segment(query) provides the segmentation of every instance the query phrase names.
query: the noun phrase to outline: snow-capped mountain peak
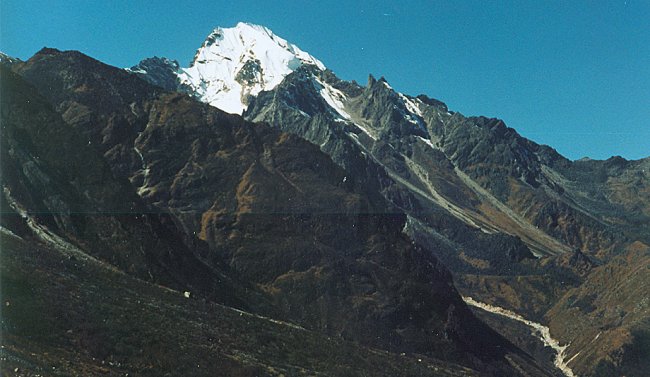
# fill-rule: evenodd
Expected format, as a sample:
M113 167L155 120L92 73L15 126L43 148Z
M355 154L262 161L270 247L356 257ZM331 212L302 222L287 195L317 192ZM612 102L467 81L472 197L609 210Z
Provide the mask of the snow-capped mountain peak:
M16 63L21 62L21 60L17 58L15 58L6 54L1 51L0 52L0 63L7 65L12 65Z
M279 84L285 76L304 64L311 64L324 71L325 67L319 60L278 36L266 27L241 22L232 28L216 28L207 38L198 50L190 67L181 69L179 73L180 83L193 89L195 95L203 101L230 113L241 114L247 107L248 98L257 94L263 90L270 90Z

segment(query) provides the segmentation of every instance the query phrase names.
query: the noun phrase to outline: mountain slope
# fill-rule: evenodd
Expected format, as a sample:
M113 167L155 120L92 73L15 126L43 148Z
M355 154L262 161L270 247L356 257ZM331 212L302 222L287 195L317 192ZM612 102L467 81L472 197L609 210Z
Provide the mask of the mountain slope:
M167 59L168 58L153 57L153 58L144 59L136 65L126 70L135 74L149 82L166 90L171 91L180 91L183 87L180 83L178 73L180 66L178 62Z
M237 281L222 262L208 266L194 255L194 251L185 246L182 235L176 230L172 218L164 214L152 212L135 193L128 181L115 179L101 156L65 124L36 90L14 74L2 67L2 72L2 190L2 226L23 237L48 239L70 245L140 278L179 289L185 289L213 300L242 308L265 306L262 294L247 296L252 287Z
M365 347L304 329L294 325L240 311L208 301L184 297L181 292L147 283L79 255L72 257L56 247L35 243L11 234L3 227L0 233L2 252L0 271L3 302L2 321L2 340L0 372L4 375L90 376L119 375L153 376L172 375L212 376L217 375L240 376L314 376L479 376L479 372L448 362L443 362L421 355L400 355Z
M317 145L348 173L347 180L380 193L390 203L408 215L405 230L409 237L430 250L454 272L457 283L463 292L538 320L570 290L584 288L594 267L617 258L633 245L650 243L650 159L629 162L617 156L605 161L569 161L551 148L539 145L522 137L498 119L466 116L450 111L444 103L423 95L413 97L394 91L385 80L370 78L366 86L340 80L330 71L316 65L301 65L272 88L247 97L244 117L255 122L266 122L284 131L295 134ZM616 290L616 283L602 288L610 293ZM212 51L220 51L220 44L213 44ZM199 85L210 86L210 81L204 80ZM213 43L207 39L203 47Z
M629 246L626 251L605 265L597 267L586 279L584 284L567 292L549 312L546 316L552 330L562 338L571 343L568 348L568 353L572 358L572 367L580 376L606 376L617 374L632 376L642 376L650 367L650 300L647 293L647 288L650 284L650 246L637 242Z
M551 149L522 138L500 120L481 117L467 117L449 111L444 103L424 96L413 97L394 91L386 81L370 79L366 87L340 80L317 60L261 26L241 23L230 29L216 28L199 49L190 69L196 71L188 80L188 69L167 68L168 76L176 76L179 90L192 93L200 100L222 108L230 106L210 99L215 96L239 96L242 101L237 110L246 110L247 119L268 122L307 139L318 145L357 179L369 168L377 173L365 174L369 182L379 180L386 191L386 178L399 186L397 206L409 195L415 194L441 207L470 226L517 236L540 255L552 255L576 248L606 259L640 236L645 239L650 236L641 224L648 221L648 206L639 207L629 200L633 192L618 192L624 185L614 181L602 190L594 189L584 172L585 168L611 178L613 171L600 163L571 163ZM626 176L638 186L633 194L648 196L648 177L638 164L632 163ZM264 64L250 68L250 80L227 85L242 72L243 66L263 55ZM414 161L410 159L414 146L421 144L425 155L434 156L441 162L432 167L430 161ZM368 153L370 162L361 162L358 154ZM155 75L145 75L146 79L156 83ZM634 211L634 217L620 215ZM606 196L598 195L599 191L609 192Z
M49 104L19 77L0 66L2 78L2 198L0 219L2 323L1 374L56 375L158 375L169 373L204 375L223 373L235 376L300 374L305 375L399 375L478 375L472 370L423 356L402 356L364 347L303 329L297 326L217 304L269 312L268 300L251 286L242 283L213 257L210 268L197 258L185 246L166 215L144 205L127 180L115 179L100 155L54 112Z
M14 64L22 62L21 61L21 60L17 58L12 57L0 51L0 64L9 67Z
M412 243L402 232L407 217L386 203L379 193L347 180L347 174L309 142L261 124L254 124L179 94L163 92L129 73L104 65L81 54L46 49L15 70L38 87L72 128L91 141L94 148L103 154L117 177L128 179L146 203L172 216L190 246L205 240L209 248L198 255L210 265L224 259L241 278L252 283L270 297L279 319L295 322L308 329L396 352L417 352L470 365L487 373L514 373L512 363L533 373L540 373L530 359L476 320L453 287L450 274L428 251Z
M468 117L449 111L444 103L424 96L413 97L394 91L386 81L370 79L366 87L340 80L317 60L261 26L241 23L230 29L217 28L200 47L190 69L202 71L192 76L191 92L204 102L223 107L195 90L211 92L210 96L236 95L247 99L241 103L248 119L268 122L320 145L340 165L358 175L351 167L363 170L358 155L370 151L369 158L380 165L379 180L384 181L387 174L400 188L400 200L407 193L424 196L470 226L517 236L540 255L552 255L569 251L574 247L606 260L635 239L647 240L650 235L643 225L649 221L649 206L632 201L633 195L641 195L644 203L648 203L647 161L627 162L621 159L570 162L550 148L538 145L521 137L500 120L481 117ZM272 78L241 81L235 91L223 82L233 81L244 65L262 55L266 56L263 66L251 68L251 77L266 74L267 66L273 65ZM424 153L435 156L442 163L432 167L429 161L409 161L415 145L422 144L432 148ZM187 69L171 69L167 73L187 83ZM627 178L622 183L615 178L618 173ZM591 177L598 177L599 183L593 186ZM379 154L391 149L392 157ZM144 75L149 81L156 82L152 75Z
M632 206L629 193L615 193L624 185L612 183L605 189L609 197L592 195L596 190L585 192L587 175L578 175L581 163L570 163L548 148L539 146L522 138L498 120L483 118L468 118L448 112L444 104L424 97L413 98L394 91L385 81L370 79L365 88L338 80L330 73L312 70L306 74L293 73L270 94L263 93L254 99L245 116L252 120L269 122L317 143L341 165L353 163L340 161L346 156L337 157L338 149L327 144L329 135L345 130L348 140L335 139L329 142L355 144L385 169L388 175L412 193L424 192L431 202L439 204L455 217L470 225L491 232L497 231L518 236L539 254L551 255L568 251L574 246L604 259L635 237L647 238L647 231L640 225L647 221L647 205L638 208L634 217L621 216ZM647 197L648 178L641 166L648 164L642 160L636 163L623 163L618 166L638 187L634 192ZM304 99L323 96L322 82L327 85L326 93L338 92L339 102L323 111L313 104L327 102L325 98L306 104ZM415 154L417 148L441 161L435 165ZM592 169L604 172L605 181L616 175L613 171L609 175L594 162ZM326 127L313 124L322 121L317 115L330 117ZM290 122L281 121L288 118L301 119ZM311 127L302 126L306 121Z

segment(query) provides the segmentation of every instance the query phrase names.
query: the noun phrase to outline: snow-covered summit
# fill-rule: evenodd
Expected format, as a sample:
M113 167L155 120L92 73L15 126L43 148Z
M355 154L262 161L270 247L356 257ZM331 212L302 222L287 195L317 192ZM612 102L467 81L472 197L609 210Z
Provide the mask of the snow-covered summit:
M181 68L178 75L181 84L190 87L198 98L203 101L230 113L241 114L247 107L248 97L256 95L263 90L270 90L279 84L285 76L304 64L310 64L324 70L325 66L317 59L276 35L266 27L241 22L232 28L218 28L213 31L198 50L192 63L189 68Z

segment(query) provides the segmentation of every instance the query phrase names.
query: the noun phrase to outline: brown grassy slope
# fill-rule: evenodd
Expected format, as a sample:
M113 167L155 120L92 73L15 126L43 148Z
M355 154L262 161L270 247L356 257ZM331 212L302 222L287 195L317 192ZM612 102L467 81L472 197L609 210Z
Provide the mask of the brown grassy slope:
M607 376L613 373L631 376L640 376L650 370L650 297L647 290L650 285L650 247L638 242L629 246L625 253L615 258L610 262L595 269L581 286L570 290L562 298L546 315L552 333L565 342L572 341L567 353L571 356L578 354L570 365L580 376Z
M0 236L2 255L0 270L2 293L2 346L0 353L2 374L28 376L160 376L173 375L212 376L216 375L241 376L319 375L326 376L454 376L477 375L475 371L420 355L400 355L372 349L239 311L200 299L186 298L179 292L141 281L82 255L63 253L55 248L9 235L3 232Z

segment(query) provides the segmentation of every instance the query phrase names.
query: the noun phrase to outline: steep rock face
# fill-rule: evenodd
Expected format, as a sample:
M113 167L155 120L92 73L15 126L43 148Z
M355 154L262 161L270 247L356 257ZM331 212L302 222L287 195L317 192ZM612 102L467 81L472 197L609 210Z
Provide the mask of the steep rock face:
M574 204L576 211L591 217L591 227L597 231L586 231L579 226L572 225L572 215L561 217L551 217L554 228L578 239L576 243L579 248L581 241L583 250L599 250L598 244L609 238L613 244L620 243L629 244L637 240L648 243L649 230L647 226L648 220L650 196L650 158L633 161L628 161L620 157L613 157L605 161L581 160L573 162L560 158L550 160L544 169L549 179L562 188L567 200ZM611 235L606 231L613 229L619 234ZM607 253L601 252L596 255L603 258ZM589 225L587 221L582 222Z
M270 122L320 145L341 166L356 166L360 153L339 154L342 144L353 150L358 147L378 165L400 186L400 199L407 193L414 194L420 189L454 216L469 225L516 235L540 254L554 254L569 251L573 246L602 258L609 256L632 238L647 237L639 223L646 220L646 205L632 208L629 186L615 182L618 175L610 168L611 183L603 182L603 189L613 193L607 197L595 194L597 190L587 191L587 180L576 173L581 164L570 162L551 150L524 139L500 120L481 117L465 117L457 113L450 113L443 104L424 96L410 97L394 91L383 79L377 80L371 77L366 87L340 81L331 72L312 69L290 74L283 83L268 93L263 92L252 101L245 115L248 119ZM640 162L619 165L627 180L635 182L634 192L645 197L648 185ZM627 205L635 215L629 218L621 216ZM319 112L324 102L330 107ZM431 157L440 162L432 165Z
M361 131L356 127L342 119L337 111L329 105L327 100L320 94L336 91L335 87L325 84L325 77L335 77L328 71L322 71L314 67L306 66L298 69L287 77L274 91L262 92L259 96L252 98L249 107L244 115L248 120L267 122L286 132L296 134L317 145L325 152L340 166L352 174L347 179L354 180L360 185L379 190L390 181L384 169L367 156L366 152L350 141L348 134L351 133L363 137ZM321 79L314 79L315 75L324 77ZM330 101L334 101L331 96L327 96Z
M152 212L135 193L128 181L114 177L105 161L88 143L68 126L37 91L15 75L2 67L2 173L3 207L2 226L23 237L77 248L139 278L179 289L184 289L216 301L244 308L265 306L263 294L248 294L246 290L253 290L235 279L223 262L214 262L211 267L198 260L193 251L186 247L170 216ZM198 243L194 247L198 250L207 246Z
M340 80L315 59L261 26L240 23L232 29L216 29L198 51L191 69L200 69L201 73L192 75L191 86L209 94L196 97L221 108L227 105L212 101L212 97L239 96L248 119L268 122L316 143L341 166L352 173L352 178L380 187L390 201L407 208L414 204L413 195L427 196L467 225L517 236L538 254L552 255L576 249L607 259L636 239L648 240L649 235L642 225L649 220L648 206L631 200L637 194L647 200L649 184L644 162L616 163L620 176L605 162L570 162L549 147L541 146L523 138L500 120L481 117L466 117L461 114L449 112L445 104L424 95L413 97L394 91L385 80L371 78L365 87ZM436 166L410 158L418 143L443 164ZM586 172L603 176L599 185L594 185ZM267 66L274 66L272 78L263 78ZM244 85L233 92L232 85ZM223 84L232 81L240 84Z
M104 65L80 54L45 50L17 70L38 88L70 122L71 126L90 139L101 141L93 146L104 155L118 177L129 178L145 201L161 210L170 212L191 243L194 235L209 244L209 251L201 256L211 264L223 259L244 278L254 283L272 298L282 317L309 328L391 350L412 351L447 357L486 368L508 368L501 357L511 347L474 318L453 287L450 274L429 252L413 244L402 232L407 216L390 209L380 195L346 178L348 174L310 143L263 125L250 123L180 94L161 93L133 75ZM120 127L125 130L119 137L109 137L116 128L110 119L120 119ZM83 103L85 116L70 116ZM123 91L141 90L137 98L128 97Z
M83 137L85 142L102 154L107 160L112 171L118 177L129 177L131 172L142 168L142 161L137 151L133 147L134 140L147 123L146 105L159 94L163 92L161 88L152 86L135 75L125 71L115 72L111 67L104 65L77 52L73 52L63 55L57 50L44 48L24 64L13 69L37 88L41 94L49 101L65 122L71 126ZM110 73L113 78L110 82L100 78ZM41 73L38 69L44 69L46 64L50 69ZM67 87L75 90L63 91Z
M180 68L178 61L157 57L151 57L143 60L136 65L126 70L134 73L152 84L169 91L176 91L182 87L178 76L178 72Z
M450 203L442 195L451 197L465 207L475 206L480 200L461 182L444 154L432 148L429 141L422 137L427 133L421 128L422 122L420 117L406 112L415 99L403 98L391 90L384 81L371 78L366 89L356 84L339 80L330 71L321 71L311 67L303 67L292 73L273 91L263 92L252 100L244 116L255 121L266 121L288 132L295 133L318 145L338 164L351 173L351 179L366 187L375 188L396 207L406 211L413 219L408 228L419 234L415 237L426 241L448 265L468 265L454 256L455 251L443 253L439 250L459 242L466 245L469 253L497 264L509 261L502 254L488 255L491 251L485 251L496 238L508 236L494 235L489 243L476 227L476 223L455 206L456 216L448 212ZM384 101L395 101L396 106ZM372 98L368 104L364 98Z
M261 26L239 24L233 29L216 29L199 50L191 69L201 69L201 73L193 74L191 86L210 94L200 94L196 97L223 109L226 105L210 100L210 96L238 96L248 119L269 122L316 143L340 165L352 173L353 178L378 187L398 206L411 207L414 202L412 195L422 188L429 202L447 207L451 203L450 214L472 227L480 227L518 236L539 254L555 254L575 247L604 256L613 251L626 238L613 236L601 221L595 220L569 197L563 198L561 185L548 179L536 151L544 149L522 138L498 120L483 118L467 118L459 114L449 112L444 103L424 96L412 97L394 91L384 79L370 79L366 88L339 80L318 61ZM433 155L447 165L439 173L426 162L409 160L417 143L429 150L424 154ZM265 66L275 65L273 78L263 79ZM400 180L406 180L418 188L402 187ZM230 90L233 85L245 85L236 90ZM370 151L370 159L359 156ZM264 50L268 59L260 62ZM501 209L504 205L515 211ZM398 176L387 179L386 175Z
M523 138L498 120L483 118L465 118L456 114L448 119L441 119L437 132L442 147L454 163L476 181L519 214L528 222L568 245L598 257L608 259L634 240L647 240L648 235L639 222L646 222L648 179L640 165L648 164L642 160L635 162L620 161L617 171L607 167L612 164L608 161L593 161L587 170L583 161L570 162L549 147L541 146ZM630 189L639 194L642 200L632 210ZM614 184L620 175L626 176L628 181L633 180L635 185Z

